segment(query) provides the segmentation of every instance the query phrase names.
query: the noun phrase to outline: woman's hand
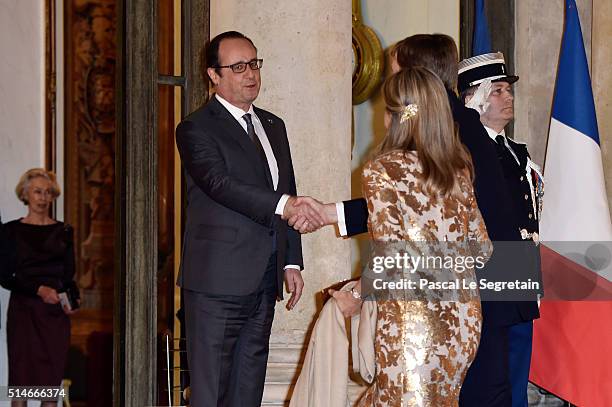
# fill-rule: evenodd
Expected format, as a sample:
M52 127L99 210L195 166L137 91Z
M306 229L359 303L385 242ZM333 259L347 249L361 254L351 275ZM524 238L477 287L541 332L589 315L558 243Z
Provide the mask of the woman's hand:
M348 291L339 291L331 289L328 292L335 300L339 308L344 316L348 318L360 313L361 307L363 301L360 299L354 297L352 292Z
M71 309L68 305L66 305L62 307L65 314L68 315L72 315L78 312L79 308L75 309ZM81 301L80 297L77 301L80 308Z
M45 303L50 304L56 304L60 302L59 296L56 290L48 286L40 285L37 291L37 294Z

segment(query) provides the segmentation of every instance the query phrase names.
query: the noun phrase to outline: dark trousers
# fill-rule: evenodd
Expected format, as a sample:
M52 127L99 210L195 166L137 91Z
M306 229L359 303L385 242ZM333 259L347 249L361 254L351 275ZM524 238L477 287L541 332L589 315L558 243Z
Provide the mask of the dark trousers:
M512 391L512 407L528 407L528 398L527 394L531 359L532 350L533 328L533 321L529 321L513 325L509 328L509 379L511 383Z
M259 287L254 293L243 296L213 295L184 290L188 365L190 370L191 407L260 407L262 399L269 348L269 339L273 320L276 297L276 263L274 254L270 259L263 279Z
M475 358L468 371L461 389L459 403L460 407L510 407L512 403L512 396L509 375L509 356L508 327L500 327L483 324L479 347Z

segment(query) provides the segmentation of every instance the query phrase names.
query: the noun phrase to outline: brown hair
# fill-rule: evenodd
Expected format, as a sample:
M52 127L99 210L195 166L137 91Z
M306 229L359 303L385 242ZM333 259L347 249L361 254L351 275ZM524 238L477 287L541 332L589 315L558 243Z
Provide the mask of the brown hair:
M24 173L21 177L15 189L15 192L19 200L22 201L25 205L29 204L26 197L28 188L32 179L40 177L50 181L51 185L51 193L54 200L60 195L61 191L59 186L56 180L55 174L42 168L32 168Z
M454 124L447 95L442 82L432 71L423 67L414 67L401 70L387 79L384 85L384 94L387 111L391 117L386 136L379 148L379 154L394 150L416 151L422 167L422 176L426 191L434 196L442 196L447 197L458 192L457 178L460 172L467 172L470 181L473 177L473 167L470 155L458 137ZM412 104L417 105L418 112L402 123L402 118L407 106Z
M431 70L441 79L447 89L452 90L456 90L457 86L458 70L458 56L457 47L452 37L442 34L418 34L406 38L395 45L391 52L396 59L400 68L407 68L417 66L422 66Z

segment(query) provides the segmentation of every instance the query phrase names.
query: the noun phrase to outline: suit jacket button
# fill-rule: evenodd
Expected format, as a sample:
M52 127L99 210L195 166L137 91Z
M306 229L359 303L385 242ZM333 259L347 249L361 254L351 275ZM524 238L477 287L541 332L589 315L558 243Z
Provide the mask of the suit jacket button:
M522 175L520 178L520 181L523 181L524 177Z
M528 215L529 219L532 219L533 217L533 216L530 212Z
M528 196L526 193L524 196L525 200L528 200Z
M274 231L269 231L269 236L273 236L274 235Z

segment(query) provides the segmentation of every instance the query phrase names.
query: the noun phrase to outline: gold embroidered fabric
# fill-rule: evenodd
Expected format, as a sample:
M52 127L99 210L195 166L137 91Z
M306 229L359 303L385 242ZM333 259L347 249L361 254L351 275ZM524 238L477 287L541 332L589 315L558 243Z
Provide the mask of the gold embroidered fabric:
M477 292L468 293L459 301L429 300L408 300L395 296L377 301L378 316L375 346L377 373L374 381L356 405L361 407L380 406L402 407L407 406L430 406L434 407L457 406L462 382L478 348L482 319L480 303ZM488 256L491 252L491 245L468 178L463 173L460 177L461 192L459 198L437 199L426 194L420 176L421 168L416 152L391 151L368 163L363 170L363 185L369 211L369 229L371 237L375 242L440 242L452 242L455 256L469 253L466 241L478 240ZM467 269L464 274L475 281L474 269Z

